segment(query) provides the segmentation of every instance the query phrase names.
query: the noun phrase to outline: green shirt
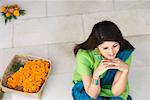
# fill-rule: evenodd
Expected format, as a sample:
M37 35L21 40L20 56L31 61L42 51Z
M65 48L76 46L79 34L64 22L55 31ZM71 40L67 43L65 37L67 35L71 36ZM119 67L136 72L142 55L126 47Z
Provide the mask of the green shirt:
M102 59L103 59L101 55L99 55L99 51L98 48L94 48L96 49L89 51L91 50L87 50L79 49L76 56L76 64L77 64L73 77L74 82L77 82L82 80L81 77L81 75L90 76L92 75L94 71L98 66ZM101 86L101 91L99 95L100 96L110 97L113 96L111 89L112 86L110 85L104 85L106 86ZM129 86L127 81L126 91L123 92L120 96L125 100L126 100L129 92ZM130 66L132 55L132 53L127 60L124 62L126 63ZM102 78L105 76L106 72L105 72L99 77Z

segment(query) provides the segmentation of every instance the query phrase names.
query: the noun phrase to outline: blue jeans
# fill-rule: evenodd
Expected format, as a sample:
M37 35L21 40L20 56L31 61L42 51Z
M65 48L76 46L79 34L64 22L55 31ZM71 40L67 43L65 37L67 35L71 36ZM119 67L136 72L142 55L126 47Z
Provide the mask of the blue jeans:
M89 96L85 91L84 88L82 80L81 82L76 83L72 89L72 95L74 100L95 100ZM123 100L123 98L119 97L120 96L114 97L109 97L99 96L95 99L98 100ZM128 96L127 100L132 100L131 96L128 95Z

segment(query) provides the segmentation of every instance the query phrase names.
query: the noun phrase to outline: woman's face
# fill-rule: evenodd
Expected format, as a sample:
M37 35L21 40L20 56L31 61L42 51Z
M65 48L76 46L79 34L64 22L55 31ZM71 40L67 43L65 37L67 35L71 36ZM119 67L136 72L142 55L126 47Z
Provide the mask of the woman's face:
M116 56L120 48L120 46L118 42L110 41L106 41L104 42L98 46L98 48L100 52L100 53L104 58L109 59L114 59Z

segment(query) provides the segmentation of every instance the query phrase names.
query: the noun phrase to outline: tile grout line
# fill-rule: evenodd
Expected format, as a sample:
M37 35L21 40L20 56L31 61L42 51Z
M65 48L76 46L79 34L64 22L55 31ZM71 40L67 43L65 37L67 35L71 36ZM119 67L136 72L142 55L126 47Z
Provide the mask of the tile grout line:
M142 9L146 9L150 8L150 7L145 6L147 7L142 6L144 5L139 5L139 7L137 7L134 5L133 7L127 8L122 8L121 10L117 8L116 7L116 3L119 1L113 0L114 5L113 5L115 9L113 10L117 11L121 11L128 10L128 11L133 10ZM128 2L129 3L131 2L134 3L138 1L128 1L126 3ZM121 2L120 0L119 2ZM123 0L123 2L124 2L124 1Z
M73 17L73 16L82 16L82 15L96 14L96 13L107 13L107 12L121 12L121 11L129 11L129 10L139 10L139 9L145 9L146 8L122 9L122 10L116 10L116 9L114 9L114 7L113 7L113 10L110 11L96 11L96 12L91 12L91 13L76 13L76 14L72 14L72 15L57 15L57 16L49 16L47 15L47 9L46 9L46 17L30 17L30 18L17 19L22 21L24 21L24 20L32 20L32 19L57 18L57 17ZM46 6L48 6L45 4ZM148 8L148 7L145 7ZM46 7L47 8L47 7Z
M29 47L36 46L49 45L47 46L52 45L56 45L60 44L61 46L61 44L74 43L75 44L77 42L83 42L79 40L80 41L74 41L60 42L52 43L40 44L30 45L18 46L14 47L14 26L13 26L12 39L12 41L13 47L10 48L16 48ZM124 36L126 38L135 37L146 36L150 36L150 34L143 34L145 35L141 34L143 35L136 35ZM9 48L1 48L4 49L11 49Z
M92 14L102 12L112 12L112 10L108 10L98 11L94 12L96 11L91 12L81 13L77 13L70 15L60 15L52 16L48 16L47 11L48 13L47 8L47 0L45 0L46 16L47 17L34 17L22 19L17 19L20 20L28 20L32 19L43 18L56 17L60 17L71 16L82 15L86 14L84 15L88 14ZM115 0L112 0L113 5L113 9L116 11L120 11L129 10L131 9L132 11L133 9L134 8L131 8L119 10L115 9ZM135 8L134 9L141 9L148 8L150 7L141 7L143 8L139 7L140 8L137 7Z
M78 16L82 15L80 16L85 15L93 14L100 13L106 12L104 13L109 12L116 12L127 11L132 10L145 9L149 8L150 7L146 7L142 8L144 7L140 8L133 8L135 9L131 8L119 10L115 9L115 5L114 1L116 0L113 0L113 10L103 11L90 12L84 13L78 13L70 15L60 15L52 16L48 16L47 12L48 14L47 7L47 0L45 0L46 4L45 2L46 14L46 16L44 17L32 17L20 19L17 20L23 20L21 21L27 20L38 19L51 18L64 17L69 17Z
M135 37L146 36L150 36L150 32L149 34L143 34L133 35L123 36L126 38Z
M82 26L82 30L83 34L82 32L83 36L84 41L86 37L85 35L85 31L84 24L83 15L81 15L81 20Z
M19 46L13 47L16 48L29 47L37 46L50 45L48 46L53 45L59 45L60 44L61 45L70 43L74 43L75 44L77 42L82 42L80 41L66 41L68 42L64 42L52 43L41 44L29 45ZM9 49L11 48L7 48L5 49Z

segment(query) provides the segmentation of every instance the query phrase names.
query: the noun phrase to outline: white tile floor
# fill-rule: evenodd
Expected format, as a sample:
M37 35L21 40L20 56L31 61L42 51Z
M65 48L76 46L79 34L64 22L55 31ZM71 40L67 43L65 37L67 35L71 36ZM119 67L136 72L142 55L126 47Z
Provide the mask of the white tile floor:
M69 73L73 73L75 66L75 58L73 52L73 46L76 44L72 43L63 43L61 44L49 45L49 59L51 59L53 63L53 74L58 74Z
M83 40L83 34L80 33L83 33L82 27L81 16L75 15L76 16L61 17L57 17L47 18L39 19L21 20L19 21L14 23L14 46L16 47L20 46L35 45L43 44L54 43L70 42L75 41L79 41Z
M59 0L54 1L52 0L52 2L47 2L47 6L48 10L47 9L48 15L49 16L53 16L68 15L81 14L85 13L89 13L99 11L109 11L113 10L113 0L101 0L96 2L93 0L87 0L86 2L83 0L79 0L71 2L70 1L72 0L65 0L65 2L62 1L64 0L59 1ZM49 1L51 0L47 0Z
M46 85L46 89L45 87L42 97L42 99L40 100L49 100L47 99L56 100L61 100L59 99L64 100L70 100L72 99L71 95L71 91L72 85L73 85L71 81L72 81L72 73L66 73L62 74L52 75L49 79Z
M1 40L0 44L0 48L11 48L12 46L12 37L13 33L12 35L13 28L12 23L11 23L7 25L6 26L3 22L2 24L2 21L0 21L0 27L1 25L0 30L0 40ZM4 33L5 33L5 34L4 35Z
M138 67L132 66L131 69L129 77L130 87L130 91L131 95L133 98L133 100L146 100L150 99L149 96L150 98L149 91L149 83L150 85L149 80L150 79L149 74L150 74L149 69L150 69L149 66Z
M150 65L150 56L149 58L150 50L150 35L146 35L144 36L131 37L127 37L127 38L131 43L132 44L135 46L135 49L133 58L132 62L132 66L146 66Z
M149 25L148 27L147 22L149 22L149 20L146 16L148 15L144 15L147 13L143 13L141 12L145 12L149 9L143 9L141 10L128 10L118 11L102 12L87 14L83 14L84 25L85 33L86 37L88 37L91 32L93 25L98 22L104 20L110 20L116 23L117 25L121 31L124 37L125 36L136 35L149 34ZM145 16L144 18L142 17ZM137 27L132 27L135 26Z

